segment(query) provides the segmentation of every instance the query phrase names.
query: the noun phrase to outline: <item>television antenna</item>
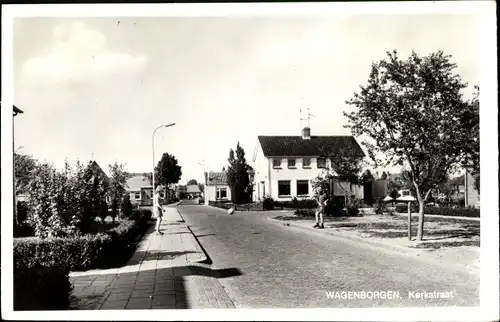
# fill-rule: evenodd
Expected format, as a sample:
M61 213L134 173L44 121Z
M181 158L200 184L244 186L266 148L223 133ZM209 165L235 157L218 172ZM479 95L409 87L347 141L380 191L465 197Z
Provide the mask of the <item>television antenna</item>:
M310 113L310 109L308 107L307 110L307 118L303 118L302 115L302 109L300 109L300 114L301 126L302 128L302 121L307 121L307 127L311 128L310 127L310 121L311 117L316 117L316 116Z

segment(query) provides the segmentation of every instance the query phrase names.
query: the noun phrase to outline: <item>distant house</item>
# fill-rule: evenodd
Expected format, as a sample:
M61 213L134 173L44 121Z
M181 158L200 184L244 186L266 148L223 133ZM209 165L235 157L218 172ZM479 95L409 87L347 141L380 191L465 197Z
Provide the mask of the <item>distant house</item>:
M205 173L206 180L205 193L205 202L208 203L208 201L226 201L231 200L231 193L230 188L227 182L227 171L220 172L211 172Z
M175 194L176 198L181 199L185 198L187 194L187 186L185 185L177 185L175 190Z
M153 202L153 188L148 179L144 175L143 173L133 173L130 178L127 179L126 186L126 190L130 197L130 200L133 205L148 206L152 206ZM165 192L163 190L160 194L161 199L165 198Z
M310 136L310 127L304 127L301 136L259 136L252 161L255 174L253 200L257 201L269 196L278 201L290 200L294 197L299 198L313 198L312 181L326 169L331 169L332 165L328 157L343 149L348 148L360 157L364 157L364 153L353 136ZM331 193L337 196L344 196L344 189L349 190L348 182L334 181ZM363 198L363 186L353 185L351 192L357 198Z
M187 185L186 189L186 193L190 198L194 198L201 197L201 191L198 186L199 185Z

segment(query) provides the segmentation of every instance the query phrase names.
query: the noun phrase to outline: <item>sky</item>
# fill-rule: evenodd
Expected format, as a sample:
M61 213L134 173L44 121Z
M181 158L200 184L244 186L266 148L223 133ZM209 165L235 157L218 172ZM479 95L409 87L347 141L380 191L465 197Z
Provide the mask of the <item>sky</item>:
M158 129L155 136L155 157L157 162L164 151L174 155L184 171L180 184L192 178L202 181L204 168L199 163L205 160L206 170L219 171L226 166L229 152L239 141L246 153L247 160L251 160L258 135L301 135L300 109L311 109L311 135L350 135L343 112L351 109L345 103L368 79L371 62L385 58L386 51L397 50L404 59L413 49L421 56L440 50L452 55L452 59L458 66L457 71L471 87L479 81L478 49L479 15L363 15L307 17L209 17L32 18L14 18L14 104L26 112L15 119L15 146L22 152L61 167L66 159L72 164L94 158L106 172L109 163L125 163L129 172L150 172L153 165L152 152L152 132L158 125L176 123L174 127Z

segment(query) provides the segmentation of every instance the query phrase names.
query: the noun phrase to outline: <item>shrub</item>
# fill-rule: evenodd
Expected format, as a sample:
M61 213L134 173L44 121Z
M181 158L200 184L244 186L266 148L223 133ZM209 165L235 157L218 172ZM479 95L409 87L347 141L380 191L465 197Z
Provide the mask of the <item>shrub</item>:
M50 267L20 268L14 269L14 310L60 310L67 309L69 305L69 298L72 291L72 286L69 279L69 271L68 267L52 266Z
M96 235L86 235L67 238L50 238L44 239L34 238L14 239L14 261L16 269L21 268L52 267L52 266L65 267L71 270L86 269L94 266L102 250L111 243L111 238L103 233Z
M269 210L274 210L275 202L271 197L267 197L263 199L262 206L264 211Z
M133 209L132 205L130 201L130 196L129 194L125 194L125 195L123 198L121 206L121 212L123 217L126 218L130 217L132 214Z
M383 202L377 202L375 205L375 213L381 215L388 211L385 203Z
M88 234L80 236L70 237L47 238L45 239L34 238L14 239L14 262L16 268L51 267L53 266L66 267L71 270L85 270L93 268L101 268L108 267L110 263L122 258L130 249L138 235L146 228L151 215L150 210L142 210L137 212L128 220L123 221L116 227L104 233L93 235Z
M316 200L312 199L303 199L299 200L296 198L294 198L290 201L275 201L274 204L275 207L283 208L302 209L312 209L317 207L317 203Z
M448 216L469 217L473 217L480 218L480 210L473 208L462 208L440 207L424 207L424 213L426 214ZM403 213L407 213L408 209L407 205L396 205L396 212ZM412 203L411 210L414 213L418 213L418 206Z

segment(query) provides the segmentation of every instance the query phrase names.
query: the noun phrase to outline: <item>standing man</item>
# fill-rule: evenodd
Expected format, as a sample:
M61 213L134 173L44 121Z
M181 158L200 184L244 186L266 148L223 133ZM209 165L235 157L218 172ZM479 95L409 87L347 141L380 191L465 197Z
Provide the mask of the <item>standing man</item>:
M315 213L315 218L316 224L312 227L315 228L324 229L324 215L327 199L327 197L325 192L320 186L318 189L318 194L317 199L318 207Z
M156 234L160 235L164 234L160 231L160 227L163 215L163 211L164 211L160 201L160 192L162 191L161 187L157 187L153 200L153 213L156 219L156 226L155 231L156 229Z

